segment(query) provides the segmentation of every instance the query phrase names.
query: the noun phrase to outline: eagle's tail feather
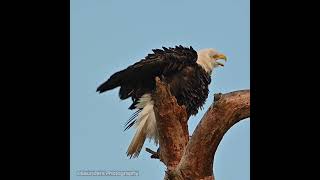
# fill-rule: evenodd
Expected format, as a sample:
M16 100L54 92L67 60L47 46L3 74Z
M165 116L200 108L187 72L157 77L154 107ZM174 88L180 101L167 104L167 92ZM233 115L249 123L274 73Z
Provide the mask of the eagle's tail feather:
M152 102L151 97L148 93L141 98L139 103L138 106L144 106L142 110L139 114L133 126L137 129L135 134L128 148L127 152L127 156L134 157L138 157L142 148L146 138L154 139L155 143L157 144L158 135L157 134L155 117L153 107L153 100Z
M136 123L138 123L136 132L128 148L127 152L127 156L130 156L131 159L132 155L134 158L139 156L141 150L146 138L147 132L146 133L147 128L146 128L148 124L148 114L144 114L144 116L137 119L141 120L140 121Z

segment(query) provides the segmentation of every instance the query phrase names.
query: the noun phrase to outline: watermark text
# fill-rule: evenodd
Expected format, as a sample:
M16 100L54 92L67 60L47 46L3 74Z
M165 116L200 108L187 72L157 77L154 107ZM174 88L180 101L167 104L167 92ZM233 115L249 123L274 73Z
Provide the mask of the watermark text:
M118 171L102 170L78 170L76 174L78 175L76 176L139 176L139 171Z

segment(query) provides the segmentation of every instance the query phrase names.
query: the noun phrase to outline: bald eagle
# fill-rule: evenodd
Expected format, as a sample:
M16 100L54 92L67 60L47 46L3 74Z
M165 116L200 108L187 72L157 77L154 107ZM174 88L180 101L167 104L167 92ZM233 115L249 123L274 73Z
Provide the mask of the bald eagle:
M222 59L226 61L226 56L213 49L203 49L197 52L192 47L188 48L180 45L173 48L152 49L153 53L147 55L145 58L121 71L115 73L106 81L97 88L97 92L102 93L120 86L119 95L121 100L131 97L132 103L129 109L136 111L127 122L125 126L125 130L133 126L136 128L136 132L127 150L127 156L134 157L138 157L146 138L153 139L156 144L158 144L158 135L156 125L156 120L154 112L154 103L152 99L152 94L155 90L155 77L159 76L161 80L169 85L171 93L176 98L179 105L185 105L188 116L195 115L204 104L208 96L209 91L208 86L211 81L211 75L214 67L225 66L216 60Z

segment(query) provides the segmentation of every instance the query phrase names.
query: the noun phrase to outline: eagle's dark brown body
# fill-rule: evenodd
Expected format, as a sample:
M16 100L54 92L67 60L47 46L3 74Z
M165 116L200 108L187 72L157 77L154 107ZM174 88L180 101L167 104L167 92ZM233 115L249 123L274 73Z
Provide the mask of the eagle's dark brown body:
M136 134L129 147L127 154L134 157L138 156L146 137L154 138L155 142L157 142L157 136L155 119L153 109L153 103L151 98L146 102L142 102L146 94L149 97L155 91L155 77L158 77L169 85L171 93L175 96L179 105L184 105L186 108L188 116L195 115L204 104L208 96L209 91L208 86L211 81L210 74L205 71L197 62L198 54L192 47L188 48L180 46L176 46L175 48L163 48L163 50L157 49L153 50L154 53L150 54L140 61L121 71L115 73L105 82L98 87L97 91L101 93L115 88L120 86L119 96L122 100L131 97L133 102L129 109L137 109L137 111L129 120L126 124L126 130L136 124L137 130ZM146 132L147 130L153 132Z
M179 47L161 50L159 49L153 50L154 54L149 54L146 58L130 66L126 69L113 74L108 80L98 87L97 91L101 93L103 92L120 86L119 97L122 99L132 98L133 102L129 109L135 109L135 106L141 96L147 93L152 93L155 88L155 77L157 76L170 85L171 92L176 98L179 105L186 105L188 116L197 114L199 108L203 106L208 96L209 91L208 86L211 81L210 75L199 65L196 63L197 57L197 52L191 48Z
M119 97L122 99L132 98L133 103L128 109L135 109L135 106L141 96L147 93L152 93L155 88L155 77L157 76L170 85L171 92L176 98L179 105L186 105L188 116L197 114L199 108L203 106L208 96L209 91L208 86L211 81L211 77L201 66L196 63L197 57L197 52L192 47L188 48L180 46L175 48L164 48L164 50L156 49L153 54L149 54L146 58L130 66L126 69L113 74L108 80L98 87L97 91L101 93L103 92L120 86Z

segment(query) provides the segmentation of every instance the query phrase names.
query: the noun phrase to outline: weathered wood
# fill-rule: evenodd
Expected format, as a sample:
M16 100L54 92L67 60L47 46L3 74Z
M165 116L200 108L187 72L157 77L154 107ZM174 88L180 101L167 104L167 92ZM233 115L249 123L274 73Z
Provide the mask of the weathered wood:
M179 106L174 96L171 95L169 88L166 84L162 83L159 78L156 78L156 91L153 96L155 105L154 108L155 114L157 121L157 128L159 135L159 143L160 149L157 153L149 149L147 151L154 155L152 156L161 160L167 167L165 179L172 180L180 179L181 180L214 180L213 169L213 165L214 155L219 144L225 133L236 123L246 118L250 117L250 90L244 90L232 92L224 94L215 94L215 101L207 111L202 119L197 126L189 142L189 138L188 127L187 123L188 119L185 107L183 106Z
M157 121L157 128L159 135L159 140L160 152L159 156L161 161L166 165L168 170L174 170L180 161L184 149L188 143L189 137L187 122L187 115L186 110L184 106L179 106L175 97L171 95L169 88L166 84L161 82L159 78L156 78L156 85L157 87L153 97L155 105L154 108L155 114Z

